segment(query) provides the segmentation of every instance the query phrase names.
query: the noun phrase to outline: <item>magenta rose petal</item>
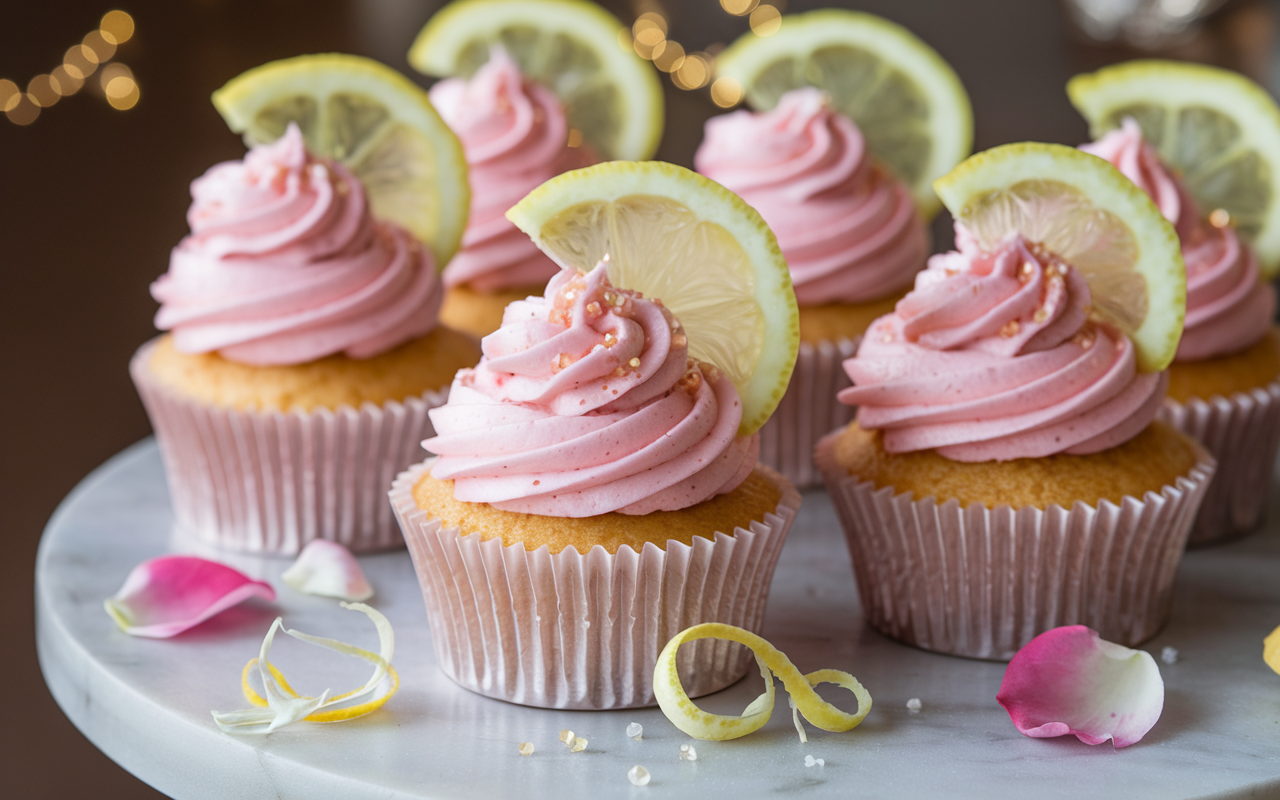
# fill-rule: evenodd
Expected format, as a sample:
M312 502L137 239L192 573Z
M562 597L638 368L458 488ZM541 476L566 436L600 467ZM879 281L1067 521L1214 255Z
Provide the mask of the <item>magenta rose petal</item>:
M1106 641L1088 627L1079 625L1054 628L1036 637L1016 653L1009 663L997 698L1021 733L1037 739L1073 734L1086 744L1095 745L1111 740L1117 749L1140 741L1159 719L1163 706L1164 688L1158 667L1150 654Z
M175 555L160 557L143 562L133 569L118 592L104 602L105 610L126 634L150 638L168 638L182 632L251 597L257 596L269 601L275 599L275 592L269 584L252 579L226 565L196 557Z

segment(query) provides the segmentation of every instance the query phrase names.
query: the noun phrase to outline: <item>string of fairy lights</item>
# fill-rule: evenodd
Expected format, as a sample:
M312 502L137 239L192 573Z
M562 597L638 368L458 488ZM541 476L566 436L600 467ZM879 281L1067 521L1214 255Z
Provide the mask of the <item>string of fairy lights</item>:
M123 110L131 109L138 103L140 96L138 85L130 68L122 62L114 61L118 46L132 38L136 26L132 16L121 10L111 10L103 16L97 29L85 35L80 43L72 46L65 52L62 63L49 72L31 78L24 89L12 80L0 78L0 110L15 125L28 125L36 121L42 111L75 94L87 85L100 92L112 108Z
M632 50L670 76L672 83L679 89L690 91L709 87L710 98L718 106L729 109L742 101L742 88L735 79L727 76L715 77L715 57L724 47L723 43L712 44L702 51L690 51L670 37L667 14L656 0L637 0L631 4L637 16L632 28L619 31L619 45L625 50ZM748 18L751 31L761 37L773 35L781 28L786 0L719 0L721 8L731 16Z

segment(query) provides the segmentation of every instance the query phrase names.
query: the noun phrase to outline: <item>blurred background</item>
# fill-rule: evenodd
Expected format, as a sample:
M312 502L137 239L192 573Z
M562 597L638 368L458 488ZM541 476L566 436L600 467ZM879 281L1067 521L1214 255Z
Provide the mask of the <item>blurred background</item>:
M0 326L6 344L0 351L0 446L0 533L8 546L0 560L0 677L10 714L0 734L0 784L11 798L132 798L161 796L100 754L62 715L43 684L34 648L33 568L41 530L63 496L95 466L151 431L125 368L135 348L154 334L149 283L167 268L169 251L187 231L188 183L216 162L241 157L245 147L226 128L208 100L211 92L242 71L272 59L333 50L371 56L427 83L409 68L404 55L422 24L444 3L425 0L66 0L56 3L9 0L0 6ZM600 0L628 26L636 49L666 71L667 126L658 158L689 167L706 119L735 102L735 95L712 91L706 67L720 47L750 29L767 36L781 14L837 5L876 13L910 27L954 66L971 96L976 120L975 150L1022 139L1078 144L1086 139L1086 127L1068 103L1063 87L1070 75L1148 53L1237 68L1277 93L1280 76L1274 41L1280 1L1244 0L757 0ZM951 245L946 213L935 225L935 250Z

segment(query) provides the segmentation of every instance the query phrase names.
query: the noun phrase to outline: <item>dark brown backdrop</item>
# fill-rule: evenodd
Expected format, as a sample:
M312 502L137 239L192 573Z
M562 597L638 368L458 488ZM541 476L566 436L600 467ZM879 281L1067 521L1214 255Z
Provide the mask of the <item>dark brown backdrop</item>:
M264 61L309 52L347 51L376 57L412 75L403 56L414 35L440 2L400 0L126 0L123 6L137 21L137 34L118 53L140 82L141 102L132 111L118 112L87 92L58 103L25 128L0 118L0 426L0 636L0 685L8 696L0 742L0 786L13 798L146 797L159 795L102 757L65 719L46 691L35 659L31 573L41 529L60 500L89 470L150 431L125 369L133 348L153 334L148 283L166 269L169 249L184 235L189 182L217 161L239 157L244 149L215 113L207 97L227 79ZM911 27L955 66L973 98L977 149L1020 139L1079 143L1086 131L1061 89L1070 74L1132 55L1115 49L1091 49L1075 42L1056 0L791 0L789 12L839 4L881 14ZM114 1L8 2L0 6L0 76L21 84L57 65L66 49L94 27ZM1179 55L1228 64L1264 79L1270 69L1274 11L1269 4L1239 0ZM723 14L716 0L665 0L673 38L692 49L730 40L746 30L746 21ZM668 124L660 158L689 166L705 119L717 111L703 92L680 92L667 82ZM627 0L601 2L629 23L637 11ZM938 224L938 245L950 242L944 223Z

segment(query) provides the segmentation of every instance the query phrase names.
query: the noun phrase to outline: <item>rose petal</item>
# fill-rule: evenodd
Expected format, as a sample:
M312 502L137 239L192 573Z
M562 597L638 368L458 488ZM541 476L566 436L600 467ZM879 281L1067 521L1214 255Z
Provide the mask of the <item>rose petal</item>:
M1079 625L1055 628L1036 637L1017 653L1009 663L997 698L1021 733L1037 739L1072 734L1091 746L1112 740L1117 749L1139 741L1153 726L1163 710L1164 686L1155 660L1146 651L1134 650L1100 639L1095 631Z
M270 585L252 579L226 565L196 557L175 555L160 557L143 562L133 569L119 591L104 603L106 611L122 630L130 635L154 638L172 637L253 596L258 596L270 601L275 599L275 593Z
M1280 675L1280 627L1277 627L1273 632L1264 639L1264 651L1263 656L1264 662Z
M364 601L374 594L356 558L343 545L326 540L316 539L307 544L295 562L281 575L281 579L292 588L300 592L352 601Z

